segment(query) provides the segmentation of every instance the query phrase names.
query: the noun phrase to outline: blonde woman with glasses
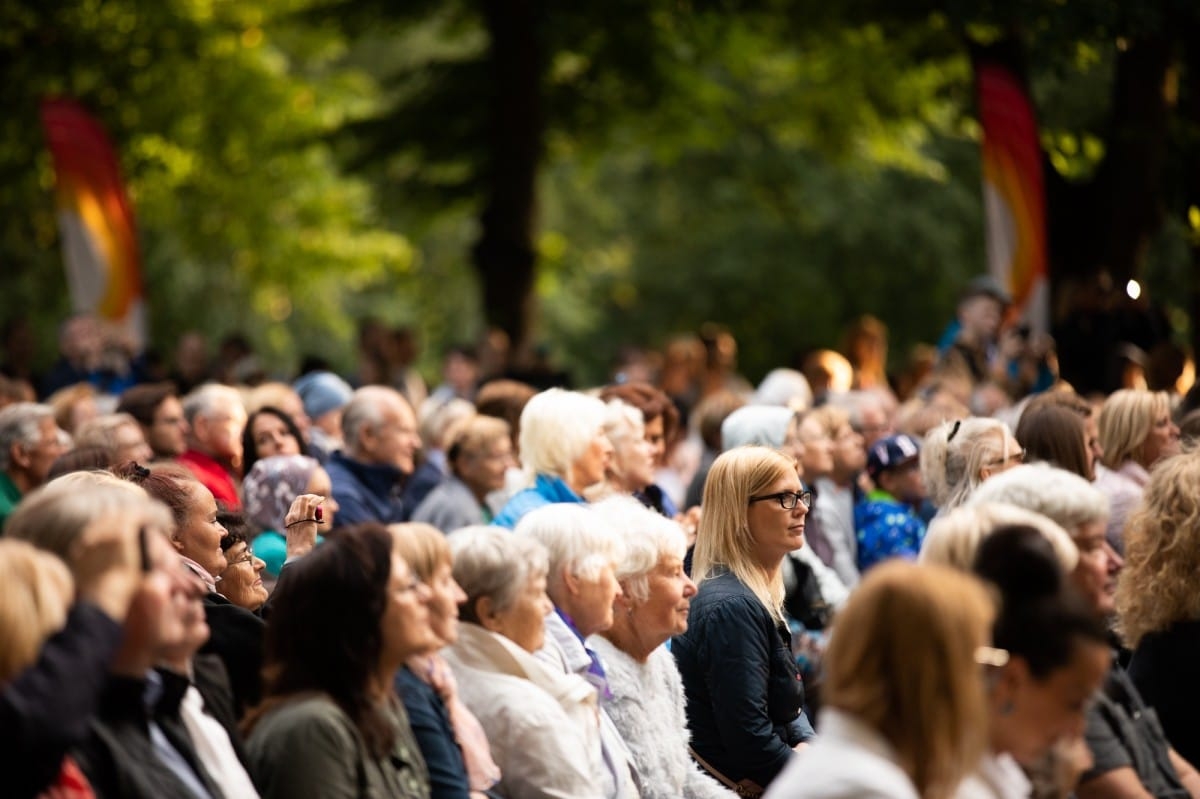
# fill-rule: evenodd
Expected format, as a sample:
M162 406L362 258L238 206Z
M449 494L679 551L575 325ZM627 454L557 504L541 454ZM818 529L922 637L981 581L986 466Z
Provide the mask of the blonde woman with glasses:
M795 461L777 450L750 445L725 452L715 460L704 489L703 514L697 536L692 572L699 589L691 604L688 630L673 639L672 648L683 682L694 759L710 774L743 796L759 796L789 762L795 750L814 736L803 710L804 692L797 665L790 649L791 637L781 608L785 594L780 568L786 555L804 545L804 528L813 496L799 478Z

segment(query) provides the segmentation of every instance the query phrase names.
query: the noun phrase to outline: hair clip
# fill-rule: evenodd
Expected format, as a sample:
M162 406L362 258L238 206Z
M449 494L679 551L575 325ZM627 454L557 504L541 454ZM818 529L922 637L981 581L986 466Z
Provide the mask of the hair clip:
M955 436L958 432L962 423L962 420L956 420L947 438L947 443L953 440Z
M151 475L151 471L144 466L135 462L133 465L133 474L140 480L145 480Z

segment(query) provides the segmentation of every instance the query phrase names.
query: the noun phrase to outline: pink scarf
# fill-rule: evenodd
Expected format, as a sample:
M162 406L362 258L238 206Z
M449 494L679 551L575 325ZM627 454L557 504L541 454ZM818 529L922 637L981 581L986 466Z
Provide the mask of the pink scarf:
M462 752L472 791L486 791L498 783L502 773L492 758L487 737L480 723L467 707L458 699L456 682L450 668L439 655L416 655L408 660L407 666L416 676L434 689L446 705L457 742Z

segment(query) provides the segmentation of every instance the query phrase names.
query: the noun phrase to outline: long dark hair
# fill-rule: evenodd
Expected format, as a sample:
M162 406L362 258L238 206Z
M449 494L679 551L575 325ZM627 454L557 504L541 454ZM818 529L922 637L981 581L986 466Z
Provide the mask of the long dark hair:
M274 593L265 644L263 703L250 712L245 723L247 733L271 709L302 694L325 693L350 717L374 756L382 757L394 744L394 729L369 691L383 650L381 623L387 604L393 544L391 535L381 524L369 523L345 529L303 558L289 565Z
M280 409L268 405L260 408L249 416L243 431L243 451L242 474L249 474L251 467L260 459L253 435L253 423L260 415L267 414L272 415L280 419L299 445L299 454L306 456L310 454L304 439L297 425L290 415Z
M1107 633L1101 620L1074 587L1069 584L1049 541L1032 526L1013 525L998 529L981 543L974 567L975 573L998 588L1002 601L993 629L993 644L1025 659L1033 677L1041 681L1071 661L1081 640L1107 644Z

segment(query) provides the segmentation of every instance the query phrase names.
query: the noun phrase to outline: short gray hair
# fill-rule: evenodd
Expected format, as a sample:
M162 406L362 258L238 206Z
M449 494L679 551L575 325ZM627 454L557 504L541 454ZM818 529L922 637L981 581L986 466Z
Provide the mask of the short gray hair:
M55 417L52 407L41 403L19 402L0 409L0 471L7 471L11 466L11 448L17 444L31 445L38 442L40 435L40 426L43 419Z
M549 584L552 589L560 583L564 570L585 580L597 579L606 564L619 564L624 555L624 543L618 531L612 527L588 505L572 503L554 503L534 509L521 518L512 533L519 537L529 537L538 541L546 548L549 559Z
M1107 497L1084 478L1070 472L1042 463L1017 466L990 478L978 487L968 502L1004 502L1031 510L1052 519L1070 533L1074 535L1080 526L1109 519L1109 503Z
M485 597L490 598L496 611L507 610L530 581L548 574L548 557L544 547L532 538L515 536L508 530L493 526L474 525L454 531L448 538L453 560L452 576L467 595L467 601L460 607L463 620L479 623L475 610L479 600Z
M103 447L113 450L118 449L116 434L119 429L126 426L132 426L141 431L140 423L129 413L121 412L101 415L83 422L77 429L74 436L75 447L85 447L90 446Z
M181 399L181 403L186 420L191 424L198 417L209 418L228 405L232 405L244 409L244 404L240 393L232 387L218 383L206 383L194 389Z
M174 527L171 515L165 505L153 499L139 486L105 472L91 471L70 473L51 481L27 495L10 516L5 527L5 537L25 540L40 548L56 554L70 565L73 546L90 522L108 513L139 514L148 522L170 534Z
M617 495L603 500L591 506L593 512L621 535L624 543L624 556L619 563L616 576L627 596L638 602L644 602L649 596L648 576L664 558L675 557L682 561L686 555L687 546L686 535L678 523L655 512L629 496Z
M360 433L365 429L378 427L384 422L385 402L380 400L399 402L411 408L408 402L400 392L388 386L371 385L362 387L356 390L343 410L341 425L346 448L352 454L357 450Z
M979 548L983 541L999 528L1011 526L1026 526L1036 529L1049 541L1064 571L1069 573L1076 567L1079 555L1078 550L1071 537L1063 527L1048 517L1029 509L1004 502L972 502L935 518L930 525L919 555L919 562L945 565L973 573Z

